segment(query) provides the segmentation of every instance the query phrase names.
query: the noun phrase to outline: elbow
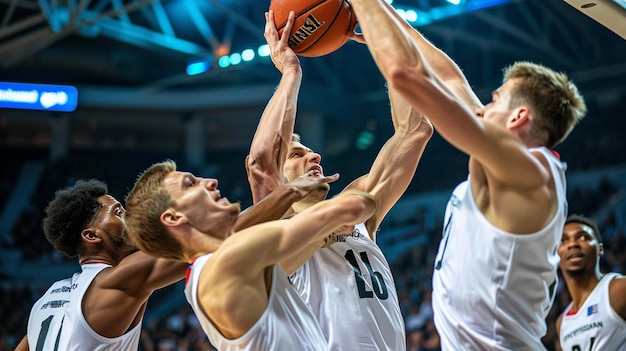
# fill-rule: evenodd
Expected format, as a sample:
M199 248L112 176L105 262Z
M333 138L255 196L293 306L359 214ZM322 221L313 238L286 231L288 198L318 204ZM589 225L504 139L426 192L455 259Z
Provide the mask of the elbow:
M389 88L395 90L405 97L407 101L411 101L410 97L418 86L420 81L426 78L424 72L419 71L419 67L400 62L391 66L388 72L388 77L387 77Z
M434 127L430 121L425 117L423 117L422 124L420 125L423 138L426 142L430 140L432 137L434 133Z
M401 84L407 80L407 76L410 69L407 65L401 62L397 62L390 66L387 72L387 80L390 87L397 90L398 85Z
M263 152L256 152L248 155L246 159L246 169L249 175L251 173L264 174L270 171L276 167L275 161L268 157L267 153Z

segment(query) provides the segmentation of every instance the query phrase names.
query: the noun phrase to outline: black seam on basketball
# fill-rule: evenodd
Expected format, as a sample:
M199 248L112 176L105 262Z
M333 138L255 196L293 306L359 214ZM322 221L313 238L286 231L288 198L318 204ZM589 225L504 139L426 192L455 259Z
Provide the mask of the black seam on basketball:
M300 13L297 13L296 15L296 19L300 16L323 3L324 3L330 0L320 0L320 1L314 4L313 4L307 8L303 9L305 10ZM278 31L286 26L287 20L281 26L277 28ZM346 1L344 0L342 2L342 6L344 1L345 2Z
M332 26L335 22L339 16L343 9L343 7L347 0L342 0L342 2L339 8L331 22L326 28L320 36L314 41L306 47L298 50L299 51L295 51L296 53L300 53L308 49L315 44L320 40L321 40L326 33Z

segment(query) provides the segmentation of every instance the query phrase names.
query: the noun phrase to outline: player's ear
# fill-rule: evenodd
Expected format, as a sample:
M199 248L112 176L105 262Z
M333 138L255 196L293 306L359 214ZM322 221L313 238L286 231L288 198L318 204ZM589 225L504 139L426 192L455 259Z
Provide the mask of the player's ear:
M86 243L93 243L91 244L99 243L103 240L102 239L98 234L96 229L91 227L85 229L81 232L81 236L82 240Z
M187 218L183 213L175 211L173 208L169 208L162 213L160 217L161 223L162 223L166 226L177 226L188 222Z
M598 248L598 256L603 256L604 254L604 247L602 243L599 243Z
M522 106L517 107L509 118L507 122L507 129L515 129L520 127L530 120L530 109L526 106L522 105Z

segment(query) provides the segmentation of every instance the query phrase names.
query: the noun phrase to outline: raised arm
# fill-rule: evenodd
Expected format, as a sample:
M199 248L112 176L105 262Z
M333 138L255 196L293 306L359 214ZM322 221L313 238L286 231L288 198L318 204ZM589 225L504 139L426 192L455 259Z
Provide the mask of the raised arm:
M439 63L429 61L427 57L437 57L437 52L423 41L417 40L413 30L408 30L406 22L397 17L394 10L383 1L375 0L353 0L351 3L355 11L369 49L380 70L389 83L391 88L396 90L417 110L427 116L439 133L454 146L478 160L482 166L488 169L489 176L504 183L513 184L521 189L544 184L549 178L543 166L528 151L526 146L516 137L503 128L478 118L473 110L477 103L472 105L465 102L469 99L459 99L457 91L449 86L444 79L454 79L454 70L450 68L451 62L444 59L444 64L449 68L441 68ZM441 71L446 77L439 77ZM439 67L439 72L432 66Z
M386 142L378 154L368 174L361 177L350 184L346 189L356 189L367 192L374 196L379 204L378 211L365 223L373 241L377 230L384 217L406 190L414 176L418 163L433 132L433 127L428 120L409 105L403 97L393 90L389 90L389 95L394 133Z
M405 20L394 10L393 13L410 36L415 46L418 47L424 58L430 65L432 69L447 86L455 92L457 96L463 100L473 111L483 107L483 105L472 89L467 79L458 66L447 54L435 46ZM383 5L393 9L389 3L383 1Z
M302 78L302 72L298 58L292 49L288 45L288 38L295 19L295 14L291 12L281 39L275 27L273 10L265 14L266 22L264 35L269 46L272 61L282 75L279 85L265 108L251 144L250 152L246 159L246 168L254 204L262 199L279 185L286 182L282 174L282 165L284 164L294 128L298 97Z
M288 211L293 203L299 201L312 191L318 188L320 184L333 182L340 178L338 174L328 176L318 177L319 171L311 171L287 183L279 185L265 197L241 213L234 228L235 232L249 227L261 223L282 218Z
M227 246L237 247L238 250L253 250L255 253L254 257L245 255L241 257L229 256L230 259L235 259L230 266L234 269L251 268L242 274L254 274L251 270L255 267L259 270L290 257L302 247L311 244L322 246L328 234L345 225L354 225L360 223L371 216L376 211L377 203L374 197L364 192L354 191L348 191L328 200L322 201L287 220L277 221L270 223L263 227L254 227L236 234ZM244 263L243 267L239 267L239 263Z
M405 31L415 47L419 48L423 57L430 65L432 69L447 86L451 89L473 110L475 110L483 107L483 105L472 89L462 71L454 61L444 52L435 46L420 32L399 15L397 11L387 2L383 0L382 4L388 11L388 12ZM357 42L366 43L362 35L353 33L351 38Z

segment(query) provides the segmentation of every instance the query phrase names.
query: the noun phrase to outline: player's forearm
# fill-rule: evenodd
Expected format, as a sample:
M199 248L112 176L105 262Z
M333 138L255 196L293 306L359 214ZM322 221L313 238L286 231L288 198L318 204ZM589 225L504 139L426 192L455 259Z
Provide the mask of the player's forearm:
M262 167L270 167L277 163L275 152L286 155L286 151L281 148L287 148L291 141L291 135L294 128L298 97L301 84L302 74L301 70L292 69L284 73L278 86L272 97L268 103L262 115L250 148L250 161L257 163Z
M329 234L345 225L354 225L365 221L376 211L377 203L373 196L366 193L354 191L347 191L332 199L320 202L282 223L282 233L277 233L271 257L281 262L292 257L296 253L311 245L318 248L324 244L324 240Z
M457 93L460 98L474 108L482 107L482 104L471 88L464 74L457 64L444 52L435 46L416 29L400 16L390 4L385 1L382 5L386 6L406 31L415 45L420 51L422 56L429 64L432 70Z
M352 0L351 4L354 10L367 45L378 67L385 78L389 82L398 71L402 71L404 67L416 68L422 65L422 58L417 51L412 41L410 36L404 28L401 20L396 17L394 9L389 6L385 5L383 0Z
M270 194L241 213L234 227L234 231L238 231L252 226L258 224L279 219L286 213L294 202L298 199L296 193L291 186L282 185L274 189Z
M318 230L312 230L307 228L308 226L298 223L295 216L294 218L292 230L297 230L298 226L303 227L298 231L311 233L301 234L301 240L308 240L314 244L322 245L329 234L345 225L354 225L364 222L372 216L376 211L378 207L377 199L370 194L362 191L352 190L348 190L329 200L324 201L313 206L299 214L299 219L310 217L315 219L314 222L319 223Z

